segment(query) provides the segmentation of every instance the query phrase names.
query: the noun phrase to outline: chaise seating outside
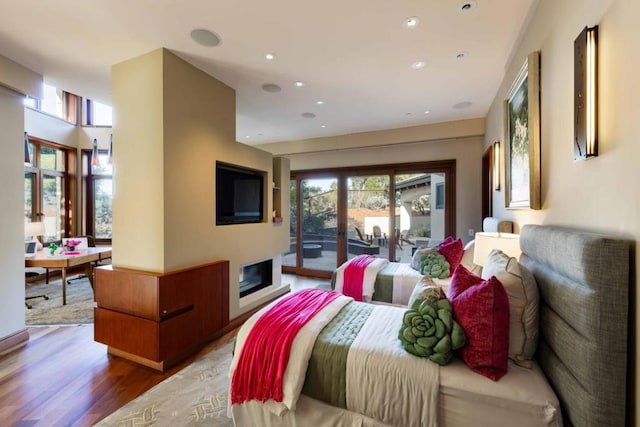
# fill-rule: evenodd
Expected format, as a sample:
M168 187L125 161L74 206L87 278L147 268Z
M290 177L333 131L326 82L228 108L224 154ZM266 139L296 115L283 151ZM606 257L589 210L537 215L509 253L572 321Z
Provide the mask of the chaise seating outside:
M348 253L356 255L380 255L380 246L368 243L352 238L348 238ZM314 236L310 239L306 238L304 241L304 245L320 245L323 250L332 251L336 251L336 241L327 239L320 236ZM290 240L290 253L295 252L295 240Z

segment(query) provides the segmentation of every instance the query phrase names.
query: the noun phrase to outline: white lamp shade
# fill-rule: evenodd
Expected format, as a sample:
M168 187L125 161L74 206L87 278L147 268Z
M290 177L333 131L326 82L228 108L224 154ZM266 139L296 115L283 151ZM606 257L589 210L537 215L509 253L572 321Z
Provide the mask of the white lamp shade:
M519 235L510 233L501 233L479 232L475 236L473 263L484 267L489 253L494 249L498 249L504 253L511 257L519 258L521 252L519 242Z
M45 227L43 222L25 222L25 237L31 237L44 235L45 231Z

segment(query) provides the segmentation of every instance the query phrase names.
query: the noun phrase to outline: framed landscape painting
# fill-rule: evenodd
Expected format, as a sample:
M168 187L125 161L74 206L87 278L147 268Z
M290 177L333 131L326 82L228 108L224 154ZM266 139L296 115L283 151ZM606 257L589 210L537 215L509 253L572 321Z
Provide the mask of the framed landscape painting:
M541 209L540 184L540 53L534 52L528 56L510 89L504 102L505 150L505 202L506 208L515 209L522 208Z

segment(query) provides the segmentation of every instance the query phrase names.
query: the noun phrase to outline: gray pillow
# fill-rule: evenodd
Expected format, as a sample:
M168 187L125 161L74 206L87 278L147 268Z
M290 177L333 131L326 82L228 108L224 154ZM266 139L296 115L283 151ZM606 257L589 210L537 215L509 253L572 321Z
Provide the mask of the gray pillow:
M530 368L536 350L539 331L539 294L536 281L531 272L519 263L515 258L511 258L499 250L493 249L489 255L480 275L485 281L494 275L502 283L508 295L510 316L509 335L509 357L517 364L524 367Z

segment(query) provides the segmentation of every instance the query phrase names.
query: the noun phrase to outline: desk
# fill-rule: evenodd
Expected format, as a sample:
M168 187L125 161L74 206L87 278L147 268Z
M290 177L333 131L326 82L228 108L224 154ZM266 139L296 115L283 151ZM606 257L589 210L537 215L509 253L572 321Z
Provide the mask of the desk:
M60 268L62 276L62 304L66 306L66 269L70 267L84 265L87 277L89 278L92 288L93 286L93 277L91 265L92 262L106 259L111 257L111 247L91 247L86 249L80 250L80 254L76 255L51 255L49 249L43 249L37 252L36 257L25 258L25 267L55 268Z

